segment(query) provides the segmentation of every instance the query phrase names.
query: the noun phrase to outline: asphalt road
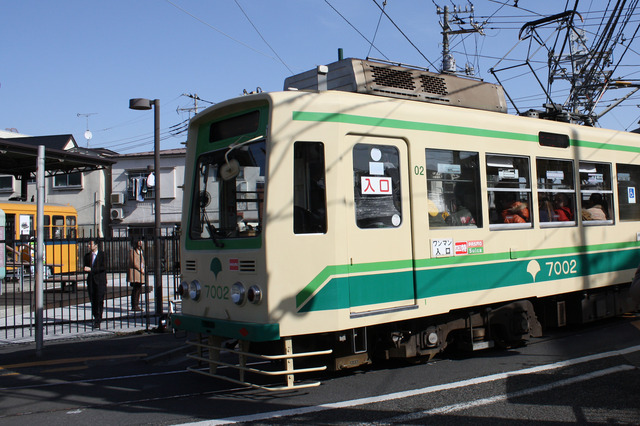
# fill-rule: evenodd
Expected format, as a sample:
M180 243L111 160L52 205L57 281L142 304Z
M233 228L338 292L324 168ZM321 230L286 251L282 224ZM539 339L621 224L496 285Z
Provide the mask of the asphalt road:
M640 424L640 316L629 316L582 327L550 332L525 347L506 351L490 350L469 354L449 353L426 364L387 365L340 375L325 375L321 387L274 394L252 389L244 389L185 371L186 364L183 336L149 333L91 340L76 340L46 344L41 358L36 357L34 345L0 346L0 425L149 424L208 424L235 423L270 424L492 424Z

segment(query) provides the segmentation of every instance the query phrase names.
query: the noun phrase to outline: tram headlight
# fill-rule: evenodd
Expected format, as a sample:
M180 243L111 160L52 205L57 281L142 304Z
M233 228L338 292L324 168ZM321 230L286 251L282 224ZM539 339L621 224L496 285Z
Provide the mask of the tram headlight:
M239 282L237 282L231 286L231 299L234 303L238 305L242 305L245 299L245 295L246 293L245 288L243 284Z
M193 280L189 285L189 298L190 298L195 301L199 299L201 292L201 287L200 283L196 280Z
M254 304L258 304L261 302L262 296L262 292L259 286L255 285L251 285L253 286L250 286L247 292L247 299L250 303Z
M187 298L189 294L189 285L186 281L182 281L178 287L177 292L179 296L183 298Z

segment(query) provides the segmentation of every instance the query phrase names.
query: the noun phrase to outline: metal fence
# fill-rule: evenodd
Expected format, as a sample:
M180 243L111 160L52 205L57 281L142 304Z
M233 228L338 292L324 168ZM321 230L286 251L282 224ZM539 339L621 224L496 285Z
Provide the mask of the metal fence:
M158 288L155 281L154 240L143 240L143 247L146 281L142 288L140 303L141 311L134 311L131 301L132 288L127 281L129 251L132 246L130 238L99 239L99 244L106 254L107 272L107 285L101 330L113 330L148 329L157 327L161 319L155 314L160 311L166 313L170 310L169 302L175 298L179 282L179 240L177 235L160 236L161 262L161 279L162 299L155 297ZM86 275L83 271L83 255L89 251L89 238L45 239L45 252L43 288L43 336L48 337L72 335L92 331L92 311L86 283ZM0 344L28 340L36 334L36 310L35 241L10 240L0 241L5 247L5 277L0 283ZM162 300L162 310L156 309L156 300Z

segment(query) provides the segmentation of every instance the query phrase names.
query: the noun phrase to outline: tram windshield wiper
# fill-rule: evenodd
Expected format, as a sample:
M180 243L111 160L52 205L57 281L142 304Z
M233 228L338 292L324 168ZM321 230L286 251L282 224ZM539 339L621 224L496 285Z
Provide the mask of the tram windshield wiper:
M207 229L210 239L212 240L216 247L220 248L224 247L224 243L220 242L217 238L218 229L212 224L208 217L207 213L206 208L210 201L209 197L209 193L207 191L207 178L209 171L209 166L205 165L201 171L201 175L203 178L203 187L202 191L198 195L198 201L202 215L206 224Z
M217 237L218 230L210 221L207 213L205 207L202 207L201 210L206 224L210 239L212 240L216 247L220 248L224 248L224 243L219 241Z

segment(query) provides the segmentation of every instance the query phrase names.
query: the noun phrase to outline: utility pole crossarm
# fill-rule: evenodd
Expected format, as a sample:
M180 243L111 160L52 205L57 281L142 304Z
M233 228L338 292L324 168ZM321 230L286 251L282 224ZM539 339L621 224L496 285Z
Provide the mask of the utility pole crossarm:
M464 8L454 5L453 11L453 15L450 15L450 11L448 6L441 7L436 4L436 13L443 16L442 20L440 23L443 38L442 43L442 72L456 74L456 66L455 59L450 51L450 41L449 37L453 35L476 33L484 36L483 25L474 21L473 17L474 9L473 5L469 1L470 9L465 6ZM468 21L472 28L463 28L462 25L467 21L459 16L461 14L468 14ZM451 30L451 24L459 25L459 29ZM468 69L472 72L472 68Z

